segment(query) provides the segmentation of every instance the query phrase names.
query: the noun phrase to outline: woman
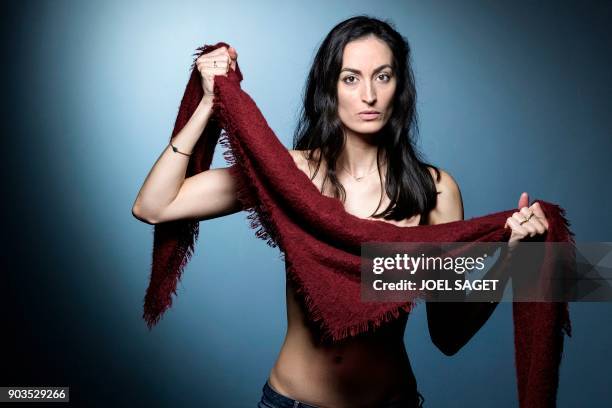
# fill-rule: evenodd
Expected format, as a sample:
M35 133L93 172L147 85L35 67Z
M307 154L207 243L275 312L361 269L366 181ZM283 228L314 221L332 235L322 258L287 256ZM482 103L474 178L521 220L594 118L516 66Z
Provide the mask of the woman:
M322 194L341 200L347 212L362 218L377 219L404 227L443 223L463 219L461 193L455 181L447 172L422 162L415 147L416 119L416 92L410 61L410 49L406 40L386 22L365 16L358 16L339 23L326 37L319 49L308 77L301 120L295 134L294 149L289 151L297 167L309 177ZM296 297L295 288L287 281L287 334L278 357L264 386L259 407L420 407L424 399L418 391L403 340L407 314L373 334L357 336L333 346L319 344L307 322L303 307ZM174 151L169 147L161 155L146 178L133 207L133 216L151 224L186 218L202 220L234 213L243 209L236 198L236 185L227 168L211 169L185 179L188 156L205 128L211 113L214 75L226 75L229 69L236 69L236 49L219 48L198 58L196 64L202 76L204 96L190 120L173 139ZM427 313L431 339L448 356L459 350L488 319L497 303L427 303ZM527 209L528 197L522 194L517 212L506 221L512 229L511 242L546 232L547 222L538 204Z

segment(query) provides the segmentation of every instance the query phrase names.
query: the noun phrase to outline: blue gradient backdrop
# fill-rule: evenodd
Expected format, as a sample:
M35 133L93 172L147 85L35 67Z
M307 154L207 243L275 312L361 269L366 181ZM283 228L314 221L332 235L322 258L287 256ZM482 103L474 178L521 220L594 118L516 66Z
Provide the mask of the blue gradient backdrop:
M193 406L254 407L282 343L286 327L284 268L277 249L270 248L249 229L245 212L201 223L201 238L179 286L179 295L158 326L149 333L141 317L143 297L149 279L153 227L132 219L131 206L146 174L168 141L195 48L204 43L228 42L238 50L244 89L255 99L277 135L290 148L302 88L315 51L326 33L338 22L360 12L391 20L413 46L421 130L420 145L427 158L452 174L462 189L466 218L515 207L522 190L565 207L578 241L611 241L610 186L612 118L611 2L448 2L384 1L233 2L59 1L19 2L5 6L2 16L4 89L3 166L6 176L2 293L4 329L2 385L68 385L78 406ZM478 334L454 357L446 357L431 344L422 304L410 317L404 339L427 407L517 407L511 305L502 304ZM558 399L560 407L609 407L612 368L611 303L571 304L574 335L566 340ZM225 166L219 149L213 166Z

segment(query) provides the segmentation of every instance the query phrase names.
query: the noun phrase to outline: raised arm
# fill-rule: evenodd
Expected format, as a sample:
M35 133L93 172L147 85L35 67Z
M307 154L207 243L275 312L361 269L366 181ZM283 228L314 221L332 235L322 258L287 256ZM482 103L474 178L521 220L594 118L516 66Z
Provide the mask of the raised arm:
M169 145L164 149L147 176L133 204L132 213L137 219L150 224L154 224L181 219L209 219L240 211L241 207L236 197L236 186L228 168L210 169L185 179L189 156L207 124L212 112L214 75L226 75L229 69L235 69L236 53L234 49L222 47L201 56L196 62L202 77L204 96L190 119L180 132L172 140L172 144L180 151L175 153Z

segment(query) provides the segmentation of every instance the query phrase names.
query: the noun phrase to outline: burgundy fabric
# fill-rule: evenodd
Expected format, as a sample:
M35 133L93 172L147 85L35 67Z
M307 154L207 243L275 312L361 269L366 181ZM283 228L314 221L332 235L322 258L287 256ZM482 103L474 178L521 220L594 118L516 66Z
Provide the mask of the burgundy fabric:
M187 170L187 177L209 169L216 144L226 146L224 156L231 165L230 171L238 185L238 199L249 212L248 218L258 237L282 251L287 267L287 276L295 285L297 293L305 308L309 321L324 341L338 342L349 337L372 332L411 310L418 300L381 303L360 301L360 245L364 242L503 242L508 240L512 230L503 228L506 219L516 210L511 209L465 220L436 225L401 227L382 221L362 219L347 213L340 200L322 195L306 175L296 167L289 153L270 128L253 100L241 88L242 75L238 67L226 76L216 76L213 114L202 136L196 145ZM563 348L564 332L571 336L568 304L564 302L513 303L516 369L520 408L556 406L559 367ZM155 225L153 257L150 283L146 293L143 317L151 329L171 305L181 273L193 252L198 233L198 221L181 220ZM180 131L191 116L203 95L200 76L193 60L190 78L180 105L172 137ZM540 203L550 224L544 240L550 242L574 242L564 210L557 205L543 200L534 200ZM206 45L197 49L196 57L228 44L221 42L213 46Z

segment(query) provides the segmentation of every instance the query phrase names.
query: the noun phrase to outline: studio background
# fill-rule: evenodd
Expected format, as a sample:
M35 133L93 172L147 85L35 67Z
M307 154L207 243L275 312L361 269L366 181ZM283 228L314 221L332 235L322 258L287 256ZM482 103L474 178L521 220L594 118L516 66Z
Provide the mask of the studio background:
M140 316L150 273L153 227L133 219L130 208L149 170L168 142L196 47L224 40L237 49L244 80L241 85L254 99L275 132L290 149L303 85L318 44L336 23L361 13L391 20L411 44L417 84L422 149L427 159L452 174L462 190L466 218L516 207L521 192L564 206L578 242L611 241L610 186L612 139L611 2L516 2L318 1L305 2L132 2L26 1L6 5L2 14L4 105L2 167L5 175L2 313L3 318L2 385L70 386L71 400L89 406L211 406L238 407L255 406L282 344L286 327L284 266L277 251L255 237L243 212L201 223L195 254L185 271L172 307L150 333ZM500 304L490 320L456 356L446 357L430 342L424 306L420 304L410 316L405 335L406 346L426 407L517 407L511 304ZM612 397L609 385L612 369L611 303L570 304L573 336L565 339L558 398L558 407L606 407ZM225 166L219 145L213 167Z

